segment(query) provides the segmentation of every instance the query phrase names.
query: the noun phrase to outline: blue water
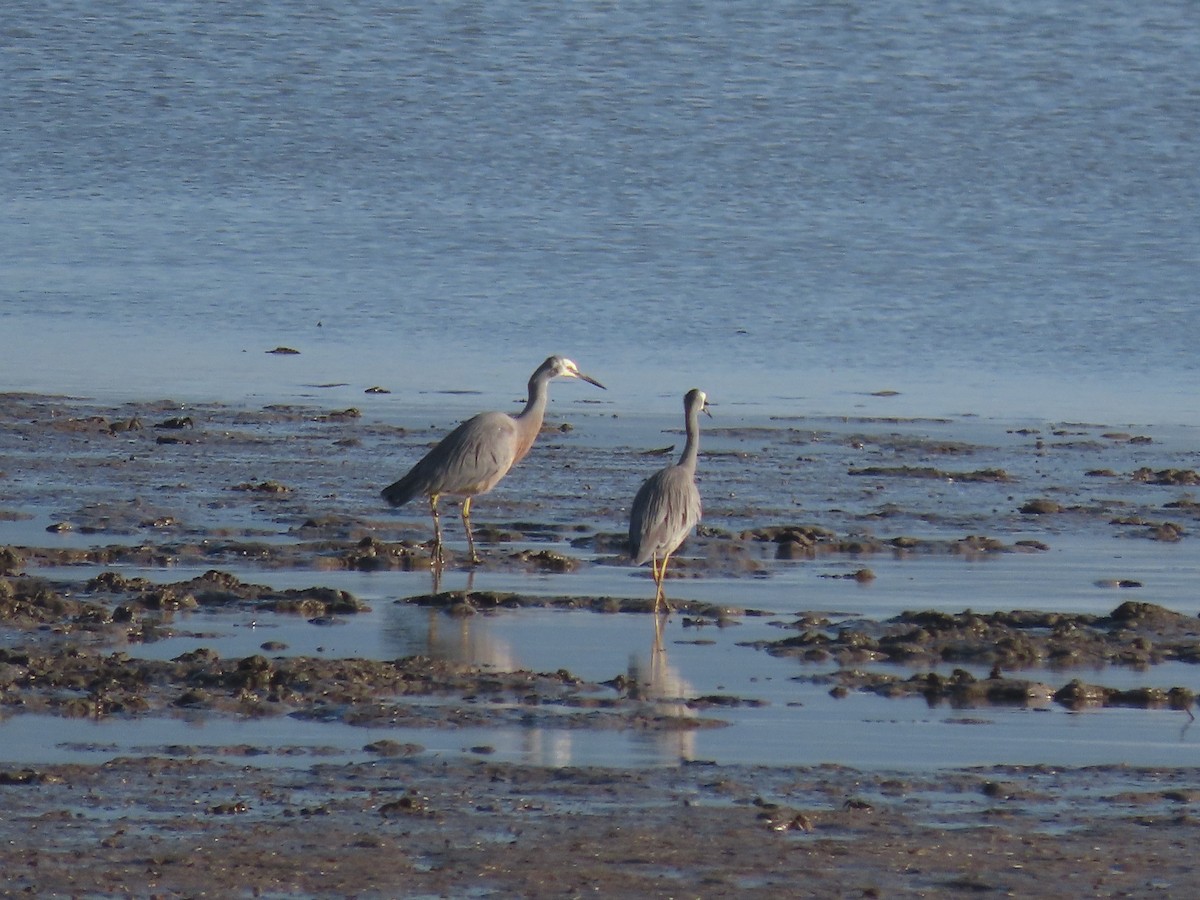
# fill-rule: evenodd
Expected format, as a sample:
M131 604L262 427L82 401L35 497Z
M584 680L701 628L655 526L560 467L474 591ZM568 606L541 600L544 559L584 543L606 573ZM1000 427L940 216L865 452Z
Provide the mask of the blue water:
M563 352L612 388L605 399L619 409L675 409L682 391L699 384L718 403L789 413L979 414L1133 422L1199 423L1200 253L1200 8L1194 2L781 4L760 2L393 4L366 3L145 4L9 0L0 24L0 389L72 392L124 400L162 396L235 401L311 396L352 403L372 384L393 389L393 402L480 406L483 398L431 395L440 389L480 391L489 401L512 402L542 357ZM296 358L267 355L278 344L301 350ZM573 401L583 389L560 385L555 395Z

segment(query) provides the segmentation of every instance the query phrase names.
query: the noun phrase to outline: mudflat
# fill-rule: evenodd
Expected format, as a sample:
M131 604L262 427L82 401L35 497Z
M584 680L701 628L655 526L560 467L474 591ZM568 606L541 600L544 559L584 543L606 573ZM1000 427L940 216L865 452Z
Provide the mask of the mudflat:
M1128 757L1096 764L1031 749L970 766L948 764L935 738L918 762L849 766L860 750L834 736L818 758L799 752L696 752L705 734L725 732L752 746L759 712L803 735L820 701L937 710L960 731L1010 709L1062 721L1076 715L1120 733L1129 710L1178 731L1182 758L1190 754L1200 631L1187 574L1195 569L1197 454L1186 429L949 420L775 419L706 422L699 473L706 518L667 581L675 612L662 626L666 650L640 667L588 667L586 643L654 635L649 574L628 570L623 519L637 484L682 445L677 424L622 420L591 404L556 410L529 458L473 509L483 564L469 571L453 508L445 516L451 552L440 578L431 573L426 509L388 510L377 495L452 424L378 419L354 409L134 403L115 408L73 398L0 395L0 738L0 865L8 892L74 896L579 896L1192 895L1200 886L1192 855L1200 768L1141 758L1133 735ZM487 735L539 734L566 730L580 747L614 734L642 736L662 750L653 765L569 753L535 762ZM467 639L471 627L555 612L562 633L531 668ZM44 756L28 740L49 723L126 724L139 738L46 739ZM730 683L749 664L772 677L727 689L667 664L697 657ZM378 618L381 604L428 630L378 645L361 637L395 620ZM975 567L1002 559L1015 585L987 593ZM371 573L380 594L366 601L346 586L347 573ZM273 739L268 724L300 722L316 740ZM471 735L454 753L411 735ZM239 741L204 739L237 722ZM208 723L181 743L178 724Z

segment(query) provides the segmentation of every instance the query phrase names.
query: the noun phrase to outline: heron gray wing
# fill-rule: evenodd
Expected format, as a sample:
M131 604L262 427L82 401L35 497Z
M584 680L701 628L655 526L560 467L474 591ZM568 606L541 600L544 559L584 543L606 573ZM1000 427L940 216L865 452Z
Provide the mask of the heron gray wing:
M631 511L629 536L631 551L635 564L640 565L656 556L672 552L679 547L699 520L702 512L700 496L689 472L679 466L671 466L658 471L643 484L636 495Z
M509 471L515 459L518 441L516 422L504 413L483 413L461 424L436 446L419 465L426 469L425 475L430 492L470 495L486 493Z

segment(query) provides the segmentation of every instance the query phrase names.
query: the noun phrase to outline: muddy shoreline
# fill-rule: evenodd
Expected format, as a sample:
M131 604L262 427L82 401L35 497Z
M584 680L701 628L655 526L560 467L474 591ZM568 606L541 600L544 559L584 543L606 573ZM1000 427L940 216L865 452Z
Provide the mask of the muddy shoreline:
M634 669L583 675L568 647L542 670L456 655L344 656L266 639L239 655L216 650L224 623L286 623L279 633L329 632L377 614L380 603L426 610L432 627L547 610L651 625L645 578L621 582L623 502L666 443L621 443L621 424L598 412L571 410L550 425L524 468L476 509L484 561L467 589L438 585L368 603L335 583L335 572L428 572L427 523L417 509L390 514L377 503L378 485L437 437L439 425L369 421L355 410L150 403L108 408L66 398L0 395L0 736L9 716L148 722L196 718L250 722L280 717L361 728L360 760L327 762L314 746L163 743L133 755L97 744L83 763L0 763L0 790L10 811L0 826L0 858L9 891L40 894L198 896L213 888L244 896L532 895L881 896L1194 894L1200 883L1189 857L1200 768L1107 765L943 767L891 770L822 765L743 766L684 756L648 769L496 761L486 739L452 755L386 736L386 728L575 730L581 737L613 731L668 734L726 728L731 711L769 704L752 689L700 690ZM1096 425L988 428L976 422L845 421L724 424L707 437L701 468L707 519L668 587L677 596L667 653L713 644L758 657L832 698L860 695L966 711L1013 707L1070 712L1136 708L1186 724L1194 715L1200 640L1196 603L1159 595L1144 579L1096 573L1086 611L1038 606L1039 587L997 610L911 608L874 616L855 611L850 589L877 593L927 561L1051 560L1060 540L1190 550L1196 519L1197 454L1176 436ZM751 587L800 574L849 609L759 602ZM550 577L580 580L574 591L520 590ZM162 659L141 651L184 639L194 648ZM462 579L462 546L451 546L448 579ZM278 587L281 572L308 576L305 587ZM1154 674L1169 667L1179 681L1165 686Z
M7 813L0 855L8 890L42 895L142 896L460 896L466 893L512 896L961 896L965 894L1033 897L1191 895L1200 885L1190 849L1197 836L1195 772L1119 769L993 769L914 777L906 773L863 773L832 766L813 769L753 769L699 766L634 773L603 769L567 769L399 758L368 764L264 772L247 763L160 758L120 758L98 765L0 772Z

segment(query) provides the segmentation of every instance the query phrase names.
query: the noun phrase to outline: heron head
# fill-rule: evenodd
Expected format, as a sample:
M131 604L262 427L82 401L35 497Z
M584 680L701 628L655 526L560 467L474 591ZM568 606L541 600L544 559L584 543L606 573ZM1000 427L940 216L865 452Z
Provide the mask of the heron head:
M603 384L591 377L581 372L575 362L567 358L559 356L552 356L545 361L539 371L549 372L549 377L567 377L580 379L601 388L606 389Z
M711 418L712 415L708 408L707 399L707 395L703 391L693 388L685 395L684 402L685 412L690 415L692 411L703 412Z

